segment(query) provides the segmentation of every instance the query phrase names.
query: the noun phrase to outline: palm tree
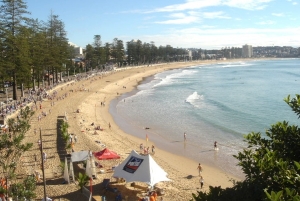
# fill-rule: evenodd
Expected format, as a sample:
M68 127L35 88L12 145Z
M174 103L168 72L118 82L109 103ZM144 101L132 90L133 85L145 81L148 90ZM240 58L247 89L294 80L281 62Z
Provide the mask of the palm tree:
M84 173L85 174L79 173L77 180L78 182L78 186L80 187L80 191L83 192L83 188L88 182L90 178Z

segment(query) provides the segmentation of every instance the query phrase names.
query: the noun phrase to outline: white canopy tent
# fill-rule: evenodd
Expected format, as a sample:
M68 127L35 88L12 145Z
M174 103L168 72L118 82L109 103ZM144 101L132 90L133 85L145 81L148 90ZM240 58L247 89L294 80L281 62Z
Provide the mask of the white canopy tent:
M95 179L96 177L96 173L97 175L96 170L95 162L93 158L94 157L89 157L86 162L86 173L89 177Z
M91 151L81 151L77 152L72 152L71 154L71 158L72 162L76 162L85 161L89 158L89 152Z
M68 166L68 162L66 157L65 158L64 174L64 178L65 180L69 185L70 181L69 171L68 168L69 170Z
M112 177L123 178L128 182L132 182L137 181L144 182L151 186L153 186L157 183L161 181L167 181L171 180L167 178L167 174L154 160L150 155L139 155L136 151L132 150L132 151L128 157L119 165L114 169L114 173Z
M74 171L73 165L73 162L76 162L87 161L86 169L86 173L88 176L93 178L96 177L96 170L95 163L92 157L92 153L89 151L81 151L77 152L72 152L70 162L68 167L68 161L66 157L65 159L64 178L67 183L70 183L70 177L74 183L75 180Z

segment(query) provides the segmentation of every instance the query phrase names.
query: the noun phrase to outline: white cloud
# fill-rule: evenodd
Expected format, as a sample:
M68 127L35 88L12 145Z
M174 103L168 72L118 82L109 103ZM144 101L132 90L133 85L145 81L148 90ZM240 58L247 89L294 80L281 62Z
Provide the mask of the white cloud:
M161 21L157 21L154 23L161 24L189 24L193 23L200 22L200 21L199 17L191 15L187 16L187 15L180 13L182 14L176 13L178 14L172 14L168 17L176 18L174 19L167 20Z
M259 10L263 9L268 5L266 4L270 2L273 0L224 0L222 4L227 6L232 7L243 9L250 10Z
M144 21L149 20L150 20L156 17L152 16L146 16L148 17L144 17L143 20L146 20Z
M219 6L225 6L232 7L249 10L259 10L263 9L268 5L266 4L270 2L273 0L186 0L186 2L181 4L175 4L159 8L154 9L149 11L145 11L145 13L164 12L173 12L191 10L197 10L208 7Z
M157 21L154 23L161 24L184 24L199 23L203 20L201 19L231 19L230 17L225 15L222 11L212 12L205 12L201 13L201 12L190 11L186 13L187 14L180 12L182 13L173 13L167 16L169 18L173 18L168 20Z
M221 0L208 0L210 1L204 0L186 0L186 2L181 4L176 4L154 9L155 10L148 11L145 13L158 12L174 12L179 11L192 10L199 9L207 7L216 6L221 4Z
M191 47L207 49L219 49L226 46L235 47L240 47L245 44L250 44L254 46L268 46L272 45L285 46L291 46L298 47L300 43L299 33L300 31L300 27L293 28L279 29L207 29L200 27L202 28L192 28L179 30L173 29L167 33L156 35L148 35L138 36L139 39L146 42L149 41L155 41L156 46L169 44L174 47L178 47L189 48ZM130 36L128 40L132 40ZM124 42L128 39L124 38Z
M282 13L272 13L273 16L282 17L285 15Z
M262 21L255 24L264 25L270 25L275 24L275 22L270 20L266 20L268 21Z
M184 18L187 16L183 13L172 13L174 14L170 14L169 17L180 18Z
M201 28L207 29L211 29L216 27L215 26L207 25L202 25Z
M222 19L229 19L231 18L225 15L223 15L225 14L221 11L217 12L204 12L203 14L203 18L213 19L217 18Z
M299 4L296 2L291 3L294 5L295 5Z

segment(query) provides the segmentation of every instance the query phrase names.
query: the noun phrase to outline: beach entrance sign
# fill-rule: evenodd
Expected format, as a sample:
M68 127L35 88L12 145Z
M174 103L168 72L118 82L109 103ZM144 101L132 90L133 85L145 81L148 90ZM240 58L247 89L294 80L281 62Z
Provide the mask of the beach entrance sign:
M139 155L136 151L132 150L130 154L121 164L116 167L115 166L113 177L126 179L124 180L127 182L144 182L151 186L153 186L157 183L163 181L167 181L171 180L167 178L167 174L154 160L150 155Z

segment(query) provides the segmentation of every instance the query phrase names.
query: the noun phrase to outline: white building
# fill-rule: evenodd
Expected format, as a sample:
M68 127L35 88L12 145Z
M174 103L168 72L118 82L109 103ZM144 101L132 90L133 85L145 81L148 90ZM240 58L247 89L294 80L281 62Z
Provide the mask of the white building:
M83 48L81 47L74 47L74 52L77 57L82 57L83 55Z
M78 46L75 44L71 42L68 43L69 45L74 47L74 53L75 57L83 58L83 48Z
M253 55L253 50L252 45L247 45L247 44L243 46L242 49L242 57L247 58L251 58Z

